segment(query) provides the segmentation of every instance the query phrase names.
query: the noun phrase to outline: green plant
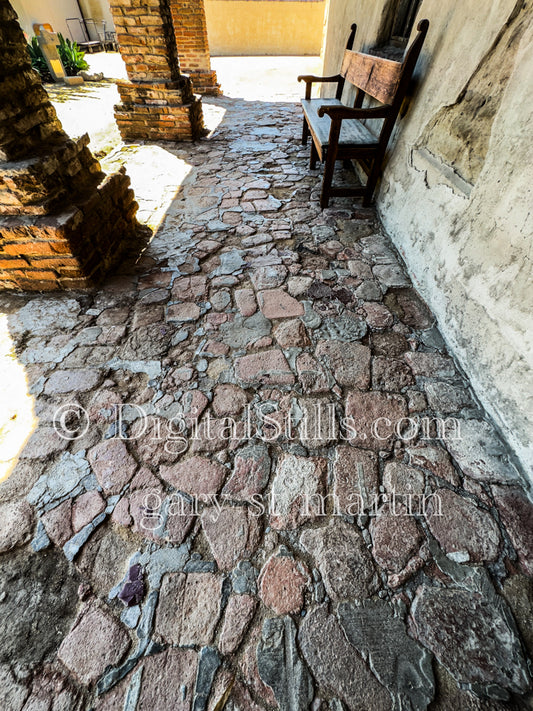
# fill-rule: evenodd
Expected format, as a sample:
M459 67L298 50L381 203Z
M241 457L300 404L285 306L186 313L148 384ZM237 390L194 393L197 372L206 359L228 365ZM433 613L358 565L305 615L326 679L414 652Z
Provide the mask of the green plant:
M36 37L35 36L31 38L31 43L27 45L30 56L33 69L38 72L43 82L53 82L53 78L49 70L40 46Z
M84 60L85 53L81 51L77 43L73 42L69 39L65 39L61 33L58 33L59 43L58 49L59 55L65 71L68 76L75 76L79 71L88 69L88 63Z

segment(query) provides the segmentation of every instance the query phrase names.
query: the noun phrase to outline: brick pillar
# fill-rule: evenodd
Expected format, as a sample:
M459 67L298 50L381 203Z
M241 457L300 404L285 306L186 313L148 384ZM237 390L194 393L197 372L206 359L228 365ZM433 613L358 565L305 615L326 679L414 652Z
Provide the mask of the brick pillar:
M122 136L125 140L143 139L180 141L197 139L204 133L203 116L200 98L194 95L190 78L180 73L178 50L174 33L169 0L111 0L111 7L120 51L126 65L129 81L118 81L117 85L122 103L115 107L115 117Z
M181 70L191 77L195 91L200 94L220 95L220 86L217 82L216 72L211 68L204 0L170 0L170 5L180 63Z
M137 207L127 176L122 172L106 177L88 147L89 139L87 135L72 141L64 131L37 74L32 69L23 33L18 23L16 14L7 0L0 0L0 290L49 290L87 287L100 279L121 257L139 226L135 218Z

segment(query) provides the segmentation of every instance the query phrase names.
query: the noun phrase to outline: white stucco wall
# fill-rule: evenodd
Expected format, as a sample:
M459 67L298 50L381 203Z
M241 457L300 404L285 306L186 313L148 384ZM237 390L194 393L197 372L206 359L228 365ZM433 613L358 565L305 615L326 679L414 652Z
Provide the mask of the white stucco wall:
M33 24L37 23L42 24L47 23L51 25L55 32L59 32L70 39L66 18L80 18L80 12L76 0L11 0L11 4L17 13L20 25L29 37L33 36ZM106 20L106 30L113 30L114 28L108 0L80 0L85 18L91 18L97 21Z
M399 122L376 202L382 221L403 256L415 284L436 315L444 337L470 379L478 395L533 480L533 368L533 288L531 267L533 156L533 122L530 103L533 92L533 13L531 0L485 0L482 7L477 0L424 0L418 18L427 17L431 24L418 71L421 80L407 116ZM326 73L338 71L339 53L351 22L362 24L363 34L356 46L369 46L379 31L381 0L331 0L324 62ZM472 119L468 113L470 97L484 94L487 103ZM456 126L464 139L464 148L450 135ZM496 109L488 119L483 112L492 106Z

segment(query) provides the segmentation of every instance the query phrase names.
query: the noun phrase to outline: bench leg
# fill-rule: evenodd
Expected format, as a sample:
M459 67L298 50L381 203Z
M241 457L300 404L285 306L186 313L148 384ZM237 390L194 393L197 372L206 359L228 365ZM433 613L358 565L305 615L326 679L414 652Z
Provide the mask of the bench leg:
M302 145L307 145L307 141L309 136L309 130L306 119L304 117L303 121L302 140Z
M329 204L330 194L330 190L332 183L336 159L335 152L329 149L326 158L322 188L320 201L321 209L327 208Z
M311 144L310 165L310 169L313 170L316 168L316 162L318 159L318 155L316 147L314 143L314 141L313 140Z
M366 185L362 203L364 207L368 207L371 205L374 191L380 174L381 167L381 163L383 156L380 157L376 156L373 161L371 170Z

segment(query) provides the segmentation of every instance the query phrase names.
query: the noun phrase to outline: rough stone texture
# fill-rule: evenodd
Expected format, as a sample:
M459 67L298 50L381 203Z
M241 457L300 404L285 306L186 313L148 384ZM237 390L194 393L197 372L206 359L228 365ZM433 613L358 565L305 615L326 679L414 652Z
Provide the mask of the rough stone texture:
M302 419L298 426L298 433L303 446L311 450L315 450L337 441L339 434L339 430L334 405L326 398L309 398L303 398L298 400L298 405L302 414Z
M413 555L417 553L423 538L422 532L408 510L400 504L386 505L379 510L376 517L371 521L370 528L373 543L372 552L377 563L389 572L396 573L402 569Z
M378 493L379 478L377 457L374 453L354 448L347 445L337 446L333 472L334 478L334 493L340 512L352 515L359 515L373 506L374 500Z
M297 319L283 322L277 326L274 332L275 339L282 348L303 347L310 345L310 342L305 327L301 321Z
M425 469L456 487L460 485L460 479L455 470L449 456L443 448L430 445L418 444L417 446L405 448L411 464Z
M358 434L351 443L358 446L376 451L391 449L397 436L395 429L401 421L407 414L407 408L403 397L379 392L359 393L354 391L349 393L346 402L346 417L351 419L352 424Z
M237 359L235 367L237 377L245 384L293 384L295 380L294 376L285 357L281 351L277 350L271 350L242 357Z
M494 428L485 421L477 420L460 420L460 437L445 440L446 447L457 462L464 473L477 480L497 483L515 479L516 473L513 466L509 461L502 444Z
M108 666L116 664L131 645L129 636L123 627L119 625L111 614L94 604L89 604L80 614L78 619L62 643L58 651L58 659L84 684L95 682Z
M167 711L170 707L178 711L190 711L197 670L197 653L190 649L176 649L172 648L147 658L143 664L143 682L138 703L138 709L150 709L154 711Z
M434 685L431 654L408 636L405 624L402 618L394 614L394 609L388 603L380 601L365 601L362 606L356 606L350 603L342 603L338 609L339 621L349 643L355 647L368 661L371 668L378 679L391 692L397 706L425 710L434 697Z
M222 490L222 496L231 500L250 502L253 496L262 494L268 482L271 464L268 449L265 445L250 445L237 452L234 461L234 468L231 476Z
M192 573L188 575L181 573L176 573L164 576L156 614L155 627L156 633L160 635L167 641L180 646L211 644L221 611L220 604L220 598L222 587L222 577L207 573Z
M200 456L195 456L171 466L163 466L160 471L161 477L177 489L186 493L196 496L208 496L216 494L220 489L228 472L226 468L219 463Z
M296 365L299 381L301 383L304 393L324 393L330 390L329 380L323 368L318 361L307 353L301 353L296 360Z
M425 390L429 406L437 413L446 414L458 412L468 406L473 406L473 402L471 396L465 388L454 386L444 382L431 382L425 384Z
M293 455L284 455L278 463L272 485L270 501L270 524L275 529L295 529L307 521L313 520L324 513L324 508L326 461L322 459L297 457Z
M320 362L325 362L331 370L338 384L344 387L352 387L362 390L367 390L370 382L370 348L354 343L343 343L336 341L322 341L317 344L316 355Z
M188 322L197 320L201 312L200 307L194 303L183 302L185 303L175 304L170 306L167 313L167 321Z
M258 301L260 310L266 318L271 319L290 318L304 315L304 309L302 304L285 292L278 289L273 289L258 292Z
M224 621L221 632L219 642L219 647L222 654L227 655L233 653L238 647L248 626L253 618L257 605L257 599L249 594L231 596L226 607Z
M47 382L45 388L45 393L50 394L76 392L84 392L92 390L98 383L100 379L100 374L94 370L59 370L54 372Z
M32 435L27 445L22 453L22 458L29 459L47 458L55 454L64 450L68 447L68 440L60 435L55 429L47 427L40 427Z
M33 530L33 513L29 504L24 499L17 502L8 502L0 505L0 553L3 553L28 541Z
M285 266L281 265L271 265L269 266L257 267L252 271L250 276L256 291L274 289L282 285L287 275L287 270Z
M376 591L377 587L374 567L370 556L358 529L338 519L332 519L327 527L305 531L301 536L300 541L305 550L314 556L323 579L328 595L334 600L341 600L351 598L359 599L368 597Z
M492 490L500 516L518 554L520 564L526 574L533 576L533 505L520 489L515 487L493 486Z
M422 352L417 351L415 352L409 352L404 354L404 358L415 376L438 377L453 377L455 373L454 365L452 360L439 354L434 353Z
M24 705L29 693L28 689L24 685L17 682L12 673L8 665L1 664L0 667L0 682L1 686L0 695L0 702L4 708L8 708L12 711L21 711Z
M252 289L240 289L235 291L235 299L236 305L243 317L247 317L252 315L256 312L257 308L254 292Z
M105 510L106 503L98 491L89 491L79 497L74 504L72 511L72 528L75 534Z
M273 689L279 707L288 711L302 711L311 703L313 696L313 683L309 673L299 657L296 644L296 628L290 616L276 619L267 619L263 626L261 640L257 649L257 658L258 668L261 679Z
M458 682L471 685L474 690L485 691L492 686L505 690L520 694L529 688L531 682L519 641L511 625L510 615L503 605L497 608L484 597L463 589L446 589L423 586L417 592L411 612L411 631L414 637L434 653L437 658L448 670Z
M110 494L118 494L123 488L131 479L137 468L136 462L127 450L125 443L119 439L112 439L101 443L92 448L88 454L88 460L99 482L106 492Z
M503 586L502 593L511 608L515 620L520 633L530 657L533 652L533 629L529 623L533 614L533 579L524 575L513 575L506 580Z
M74 569L70 566L61 552L53 550L34 554L20 553L13 557L1 556L0 561L0 634L2 639L0 662L12 664L16 659L19 665L33 666L53 657L62 639L67 632L75 616L78 600L76 595L79 579Z
M215 388L212 406L214 412L217 417L221 417L235 415L239 414L245 407L247 403L247 397L245 391L235 385L227 384L223 384Z
M467 554L467 558L473 562L488 561L496 560L501 543L501 538L497 524L488 512L482 510L469 501L450 490L441 488L436 490L433 497L426 500L426 517L430 530L437 539L446 553L453 555Z
M243 506L236 507L223 507L219 509L215 507L206 508L201 516L202 526L213 555L218 565L221 570L230 570L239 561L250 557L254 554L260 542L261 530L261 521L251 508Z
M73 535L72 522L72 503L69 498L61 504L45 513L41 518L47 534L53 543L55 543L58 547L62 547Z
M399 462L390 462L385 465L383 476L383 484L387 492L395 494L404 497L410 494L414 496L420 496L424 494L425 486L425 480L424 473L420 470Z
M279 552L269 558L262 570L259 579L260 596L266 606L270 608L278 615L298 613L303 606L305 589L309 582L308 574L304 566L297 563L292 557Z
M415 384L415 380L408 365L399 360L382 357L377 357L372 360L372 385L373 389L399 392L405 388Z
M239 666L242 677L246 684L252 689L253 693L256 698L269 706L276 707L276 698L272 689L269 685L263 681L258 669L258 646L261 642L262 632L262 623L258 622L252 628L243 652Z
M391 696L376 679L355 648L350 645L334 615L328 614L327 605L314 608L306 617L297 635L304 658L320 686L326 689L333 695L341 699L351 711L385 711L392 708Z

